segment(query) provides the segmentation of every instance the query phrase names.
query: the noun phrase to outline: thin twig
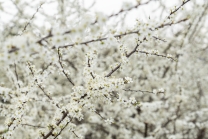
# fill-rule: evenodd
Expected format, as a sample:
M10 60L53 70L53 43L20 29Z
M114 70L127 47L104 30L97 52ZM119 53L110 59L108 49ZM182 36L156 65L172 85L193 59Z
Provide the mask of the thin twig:
M183 0L183 2L179 7L172 11L171 12L168 17L170 20L170 16L175 13L181 8L182 8L182 5L183 7L186 3L190 1L191 0L184 1L186 0Z
M178 61L177 60L171 57L167 57L169 56L159 54L146 52L147 51L138 50L138 52L143 53L147 55L153 55L161 57L168 58L174 61Z
M61 129L59 132L54 138L55 139L58 137L67 126L70 122L67 122L65 126L62 128Z
M91 67L90 63L90 59L88 59L88 67ZM95 78L95 77L91 71L90 74L91 75L94 80Z
M62 118L55 124L58 126L59 126L62 121L67 117L68 113L69 112L63 112ZM46 139L51 136L54 130L54 128L52 128L47 134L43 136L43 139ZM72 120L71 118L70 121Z
M27 126L28 126L36 128L45 128L45 127L38 125L25 124L27 123L23 124L20 125Z
M53 100L52 99L46 92L42 86L38 83L37 79L35 79L35 82L36 84L41 90L44 94L44 95L48 97L49 100ZM35 74L32 68L31 69L31 65L28 61L27 65L28 64L29 69L31 72L33 76L34 78L35 76ZM56 106L59 108L59 107L58 103Z
M138 43L135 48L128 54L126 56L128 59L133 53L137 52L137 47L138 49L139 45Z
M108 73L105 77L109 77L116 71L120 68L121 64L121 63L118 65L113 69L112 70L112 71Z
M107 37L103 37L105 38L94 39L87 41L83 41L85 42L77 43L80 45L86 45L90 43L95 42L106 40L109 38ZM174 23L171 23L163 24L155 28L155 30L161 28L166 27L164 26L169 26L175 24L186 21L187 20L189 19L186 18L179 21ZM126 32L122 34L117 35L113 36L116 38L120 38L120 37L132 34L136 34L139 33L139 30L135 30L137 31ZM64 48L71 47L76 45L78 44L76 43L71 43L73 44L63 45L64 46L59 46L59 48ZM152 37L155 38L155 36Z
M20 89L20 85L18 81L19 79L17 72L16 62L15 64L14 62L15 73L17 81L18 86Z
M166 26L170 26L176 24L187 21L188 19L189 18L185 18L176 22L174 22L163 24L155 28L155 30L162 28Z
M109 18L116 16L117 16L122 13L125 12L127 12L137 8L142 5L145 5L151 2L152 1L157 1L155 0L150 0L144 3L139 3L136 5L129 8L125 10L121 9L118 13L110 15Z
M30 23L34 18L36 14L37 14L39 10L42 6L44 3L41 3L34 14L32 16L28 22L27 22L22 31L20 35L19 33L20 37L24 32L24 30L25 32Z
M68 76L68 75L64 69L63 65L61 61L61 57L60 50L58 47L58 53L59 63L62 69L62 71L65 76L70 83L74 86L76 85L72 82L72 81Z
M117 16L124 12L130 11L136 8L137 8L142 5L145 5L151 2L152 1L157 1L155 0L152 0L148 1L144 3L138 3L137 5L133 6L126 10L121 9L120 11L114 14L108 16L108 19L111 19L109 18ZM37 41L37 43L41 44L42 46L42 41L46 40L46 39L54 36L51 32L50 30L50 33L46 36ZM69 31L65 31L63 34L63 35L68 34L72 32L71 30L67 30ZM98 20L94 21L94 22L90 24L93 25L98 22L96 21Z
M148 93L154 93L151 91L138 90L126 89L122 89L125 91L136 92L140 92L145 93L143 92Z

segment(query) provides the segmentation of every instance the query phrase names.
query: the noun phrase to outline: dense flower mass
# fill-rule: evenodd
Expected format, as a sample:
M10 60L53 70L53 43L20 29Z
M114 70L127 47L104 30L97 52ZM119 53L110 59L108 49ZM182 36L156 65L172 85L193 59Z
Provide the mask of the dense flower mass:
M48 0L44 1L18 0L5 1L0 2L0 30L1 34L0 61L0 138L5 139L74 139L78 138L89 139L202 139L208 138L208 54L208 0L175 0L171 6L167 0L135 0L124 2L120 10L110 15L93 10L94 4L86 6L83 0ZM137 16L134 22L134 26L129 25L127 19L132 13ZM9 8L14 9L9 12Z

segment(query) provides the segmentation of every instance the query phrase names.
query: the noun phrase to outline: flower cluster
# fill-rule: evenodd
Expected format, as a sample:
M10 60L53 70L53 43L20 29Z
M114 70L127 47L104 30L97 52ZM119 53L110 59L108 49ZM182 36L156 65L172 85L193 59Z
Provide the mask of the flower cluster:
M208 138L208 102L207 85L208 79L207 75L208 67L207 34L208 30L207 19L207 9L208 5L206 0L175 0L175 5L169 6L168 2L149 0L138 0L134 3L126 2L119 11L110 15L92 9L94 4L90 7L79 1L50 0L41 2L29 0L25 1L13 0L0 4L0 13L3 22L0 28L1 35L0 60L0 138L5 139L27 138L32 139L67 138L74 139L78 138L93 139L101 138L114 139L136 139L140 138L159 139L167 138L171 139L188 138L194 138L199 139ZM127 20L134 11L136 19L132 28ZM14 8L14 12L8 10L7 4ZM7 20L2 15L6 15L12 18ZM156 9L146 13L146 9ZM35 13L27 12L31 10Z

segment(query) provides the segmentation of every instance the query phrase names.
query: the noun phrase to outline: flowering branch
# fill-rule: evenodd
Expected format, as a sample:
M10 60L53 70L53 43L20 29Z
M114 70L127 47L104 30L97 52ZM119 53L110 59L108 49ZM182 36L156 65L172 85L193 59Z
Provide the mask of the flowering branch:
M182 4L177 8L176 9L172 11L172 9L168 17L169 19L170 17L170 16L177 12L177 11L187 3L191 0L184 1L186 0L183 0Z
M108 73L105 77L109 77L116 71L120 68L121 64L122 63L118 64L113 70L112 68L112 71Z
M55 124L58 126L59 126L64 119L68 116L68 112L64 112L61 114L63 114L61 119ZM52 135L53 135L54 128L52 128L46 135L42 134L43 138L44 139L46 139ZM72 119L69 121L70 122Z
M123 89L124 91L137 92L148 93L152 93L153 95L153 92L151 91L138 90L127 89Z
M60 48L65 48L77 45L79 44L80 45L87 45L89 43L101 41L109 39L107 37L103 37L105 38L94 39L87 41L83 42L76 44L78 43L69 44L61 46L58 47ZM139 30L136 31L126 32L122 34L116 35L114 35L115 38L119 38L124 36L132 34L136 34L139 33ZM168 26L182 22L186 21L188 19L184 18L186 19L183 19L177 22L173 23L171 23L163 24L155 28L156 29L162 28L166 26ZM154 35L153 38L156 38Z
M138 6L146 5L152 1L158 1L156 0L150 0L144 3L139 3L136 5L130 8L125 10L121 9L118 13L113 14L107 17L109 18L117 16L124 12L130 11L134 9L140 7ZM42 45L42 41L43 41L49 38L54 36L51 31L51 29L49 33L47 36L46 36L37 41L37 44L38 42L41 46ZM62 34L65 35L63 34L67 34L71 33L71 30L67 30L69 31L66 31ZM90 25L95 25L93 24L97 23L97 20L95 21Z
M137 52L143 53L147 55L153 55L166 58L170 59L174 61L178 61L177 60L173 58L170 54L166 55L162 55L157 53L158 52L153 52L151 53L146 51L138 50Z
M35 79L35 82L36 84L41 90L44 94L44 95L48 97L49 100L52 100L52 98L48 95L44 89L43 85L42 87L41 84L39 84L37 79ZM33 67L30 62L27 62L29 69L33 76L34 78L35 76L35 75Z
M26 126L28 126L36 128L45 128L45 127L38 125L25 124L27 123L23 124L25 123L21 124L21 125Z
M18 34L21 36L26 30L30 23L33 19L34 17L35 19L35 16L38 12L40 8L41 8L44 3L41 3L34 14L33 14L31 18L24 27L21 33L22 34Z
M76 85L72 82L72 80L67 76L69 76L69 72L68 74L64 69L63 64L61 61L61 53L59 47L58 49L58 53L59 63L62 69L62 71L65 76L70 83L74 86Z
M137 8L140 6L149 4L151 1L158 1L156 0L150 0L144 3L142 3L138 2L138 4L129 8L125 10L121 9L118 13L110 15L109 18L112 17L116 16L124 12L127 12Z

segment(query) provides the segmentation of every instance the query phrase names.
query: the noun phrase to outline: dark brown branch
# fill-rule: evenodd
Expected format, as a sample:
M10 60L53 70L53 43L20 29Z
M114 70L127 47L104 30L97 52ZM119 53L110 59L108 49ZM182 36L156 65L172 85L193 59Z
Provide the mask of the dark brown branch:
M83 42L79 43L81 45L87 45L89 43L101 41L109 39L107 38L109 37L105 37L103 38L95 39ZM132 34L136 34L139 33L139 30L135 31L134 31L121 34L113 36L116 38L120 38L120 37ZM64 46L59 46L59 48L65 48L76 45L76 43L72 43L74 44L62 45Z
M165 121L162 125L162 128L166 127L172 120L172 119L167 118L166 123Z
M145 124L145 128L144 131L145 129L144 134L145 139L148 135L148 123L143 123Z
M145 52L147 51L138 50L138 52L143 53L147 55L153 55L161 57L168 58L174 61L178 61L176 60L175 59L171 57L166 57L168 56L164 55L153 53Z
M58 137L67 126L70 122L67 122L65 126L62 128L61 129L59 132L54 138L55 139Z
M157 1L155 0L151 0L149 1L148 1L144 3L139 3L136 5L126 10L121 9L119 12L108 16L108 18L114 17L119 15L124 12L127 12L139 7L140 6L145 5L151 2L152 1ZM50 33L45 37L44 37L37 41L37 44L38 42L41 46L42 45L42 41L46 40L46 39L54 36L51 32L50 30ZM62 34L65 35L63 34L67 34L71 33L71 30L67 30L69 31L66 31ZM94 21L94 22L90 24L93 25L98 22L96 21L98 20Z
M17 81L18 86L20 89L20 84L18 82L19 79L17 71L16 63L14 63L15 73Z
M14 46L12 46L12 49L8 51L8 53L12 53L18 51L20 49Z
M28 126L36 128L45 128L45 127L38 125L25 124L21 124L21 125L26 126Z
M52 33L52 31L50 30L48 35L42 38L35 43L40 43L38 44L43 45L42 42L43 41L53 36Z
M145 5L151 2L152 1L157 1L155 0L150 0L144 3L139 3L136 5L132 7L130 7L130 8L125 10L121 9L118 13L110 15L109 18L116 16L117 16L122 13L125 12L127 12L137 8L140 6Z
M55 124L58 126L59 126L62 121L67 117L68 113L69 112L63 112L62 118ZM54 128L52 128L47 134L43 136L43 139L46 139L51 136L54 130ZM70 121L72 120L71 118Z
M81 45L87 45L89 43L101 41L109 39L107 37L103 37L105 38L94 39L87 41L79 43ZM160 29L158 28L162 28L166 26L170 26L174 24L179 24L177 23L183 22L189 19L186 18L184 19L183 19L177 22L173 23L171 23L163 24L155 28L155 30ZM139 33L139 30L134 31L128 32L121 34L113 36L116 38L120 38L120 37L132 34L136 34ZM62 45L64 46L59 46L59 48L64 48L71 47L76 45L76 43L72 43L74 44ZM155 38L155 36L152 37Z
M176 24L187 21L188 19L189 18L185 18L176 22L174 22L163 24L155 28L155 30L162 28L166 26L170 26Z
M34 18L36 14L37 14L39 10L42 6L44 3L41 3L39 7L38 7L36 11L32 16L30 19L30 21L28 21L26 25L24 27L21 34L19 34L21 37L22 33L24 33L24 30L25 32L30 23Z
M197 28L199 25L199 24L206 13L208 8L208 3L202 13L198 19L199 20L195 23L198 23L195 25L191 35L190 34L189 39L190 41L193 37L195 33Z
M137 52L137 47L138 49L139 45L138 43L135 48L128 54L126 56L128 59L133 53Z
M90 59L88 59L88 67L91 67L90 63ZM91 75L94 80L95 78L95 77L91 71L90 74Z
M203 128L199 130L197 136L197 138L195 139L204 139L206 135L206 128Z
M72 62L67 59L62 61L66 61L75 71L79 71L78 70L75 66L73 62Z
M40 74L44 74L42 73L49 68L50 65L51 67L52 63L53 62L50 63L42 70Z
M163 41L164 42L168 42L166 40L159 38L155 36L151 36L157 40Z
M172 11L171 12L168 17L170 20L170 16L175 13L181 8L183 7L181 6L184 6L187 2L191 1L189 0L185 1L185 0L183 2L179 7Z
M136 92L140 92L145 93L143 92L148 93L152 93L152 94L154 93L150 91L138 90L126 89L122 89L125 91Z
M151 54L149 55L154 55L162 57L168 58L174 61L177 61L175 59L171 57L166 57L168 56L158 54L150 53L144 51L138 50L136 49L140 46L139 45L138 43L135 48L128 54L125 56L128 58L133 54L136 52L145 53L146 55ZM111 72L110 72L104 77L109 77L116 71L120 68L121 64L121 63L113 69L112 68Z
M121 64L121 63L113 69L111 69L113 70L104 77L109 77L116 71L120 68Z
M73 130L72 132L78 139L79 137Z
M62 69L62 71L65 76L70 83L74 86L76 85L72 82L72 81L68 76L68 75L65 71L63 65L61 61L61 58L60 49L58 49L58 53L59 63Z
M164 78L169 70L170 68L171 67L166 67L163 73L162 78Z
M44 94L44 95L48 97L48 99L52 100L52 98L47 94L42 86L38 83L37 79L35 79L35 82L36 84L41 90ZM28 61L29 69L31 72L33 76L34 78L35 76L33 69L32 70L31 65ZM57 104L56 106L59 108L59 106Z
M101 119L106 120L102 115L101 117L101 114L99 112L95 111L95 112Z

